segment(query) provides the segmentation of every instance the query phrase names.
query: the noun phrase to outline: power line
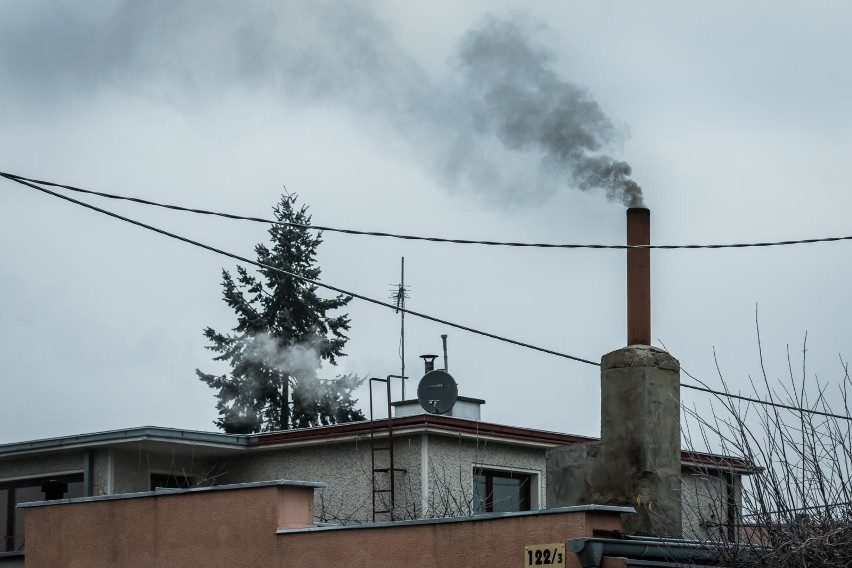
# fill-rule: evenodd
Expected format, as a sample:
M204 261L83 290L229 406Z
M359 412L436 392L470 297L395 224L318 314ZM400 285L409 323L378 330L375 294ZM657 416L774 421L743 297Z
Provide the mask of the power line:
M714 390L706 387L702 387L681 382L681 387L689 389L699 391L725 397L788 410L792 411L845 420L852 421L852 417L848 416L821 411L759 399ZM680 369L691 378L695 380L699 380L682 368Z
M493 339L548 354L595 366L601 366L597 362L515 340L480 330L388 303L279 269L170 232L69 197L36 185L38 183L119 199L137 201L136 198L129 198L98 193L46 182L41 182L0 172L0 176L58 198L186 243L243 262L290 276L306 283L346 295L393 310ZM851 417L742 396L681 382L681 387L734 399L805 413L852 421ZM264 222L275 223L312 229L329 230L322 227L260 220ZM258 220L251 218L246 218L208 212L201 213L219 215L248 220ZM590 248L627 248L626 246L608 247L601 245L591 245ZM584 245L546 245L554 247L560 246L578 248ZM149 202L148 204L164 207L183 209L176 206L168 206ZM846 240L852 237L842 237L829 240ZM700 248L698 247L678 247L670 246L664 248ZM682 369L691 379L698 379ZM384 235L380 233L358 233L365 234ZM796 242L818 242L816 240ZM720 248L726 245L719 245L714 248ZM465 241L471 244L475 241ZM340 229L331 230L348 231Z
M592 365L599 365L592 361L508 338L432 316L393 304L388 303L292 273L279 268L264 264L241 256L138 221L55 192L21 179L9 178L21 184L53 196L92 210L200 248L261 268L274 271L291 277L308 284L326 289L390 309L458 329L507 343L575 361Z
M717 244L657 245L625 245L575 244L541 243L462 239L412 235L341 228L327 226L292 223L256 217L246 216L162 203L140 198L100 192L63 184L29 178L10 173L0 172L0 176L18 183L28 182L115 200L119 200L184 212L266 224L274 224L314 230L346 234L456 244L532 248L577 249L596 249L619 250L634 248L667 250L686 249L716 249L768 247L852 240L852 236L830 237L765 242Z

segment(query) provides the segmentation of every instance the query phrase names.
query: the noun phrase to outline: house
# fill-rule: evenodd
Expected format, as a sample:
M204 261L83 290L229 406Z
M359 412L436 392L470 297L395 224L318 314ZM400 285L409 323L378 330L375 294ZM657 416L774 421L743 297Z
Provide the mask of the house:
M133 494L163 488L198 488L285 479L318 481L327 485L315 491L314 512L317 522L343 524L439 517L454 517L513 511L533 511L548 508L554 492L548 490L548 453L596 442L593 438L479 421L480 400L460 397L456 416L430 414L415 408L414 400L395 403L395 418L249 435L237 435L153 427L145 427L4 444L0 446L0 534L0 555L21 550L24 546L21 503L48 499ZM750 471L740 459L682 451L681 464L684 505L689 511L707 510L706 519L684 514L685 533L693 536L713 510L719 523L737 514L742 475ZM392 433L393 468L389 462L388 425ZM389 468L394 470L392 493Z

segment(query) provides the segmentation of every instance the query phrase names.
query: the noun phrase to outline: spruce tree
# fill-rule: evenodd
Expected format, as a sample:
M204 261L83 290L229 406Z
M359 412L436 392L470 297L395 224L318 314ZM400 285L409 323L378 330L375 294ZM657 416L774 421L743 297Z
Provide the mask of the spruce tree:
M342 357L350 322L347 313L333 316L328 314L347 305L352 298L340 295L328 300L317 295L317 288L287 274L268 268L258 268L256 274L237 266L236 279L223 268L223 298L237 316L237 324L230 333L221 334L208 326L203 333L211 343L207 348L217 353L213 360L229 362L231 372L221 376L196 371L198 378L217 391L219 418L214 423L228 433L248 433L323 425L365 419L364 415L356 408L352 393L364 380L353 375L344 375L324 382L317 377L317 370L323 361L335 366L337 358ZM254 247L259 264L317 281L321 272L316 263L316 252L322 236L300 226L276 224L269 229L271 248L261 243ZM296 194L284 194L273 212L279 222L307 225L312 221L306 205L298 207Z

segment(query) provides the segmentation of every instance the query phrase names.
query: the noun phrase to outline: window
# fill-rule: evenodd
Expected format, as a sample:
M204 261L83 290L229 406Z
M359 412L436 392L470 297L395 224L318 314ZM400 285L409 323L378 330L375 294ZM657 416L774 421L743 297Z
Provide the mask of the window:
M474 472L474 513L527 511L531 509L531 494L532 478L531 474L508 471L481 469L476 468Z
M150 490L153 491L159 488L190 488L193 484L193 480L191 476L159 473L150 473Z
M57 487L55 483L43 487L42 484L49 481L67 482L67 489L62 492L62 498L74 498L83 496L83 477L81 473L74 475L52 476L48 478L29 479L12 482L0 483L0 552L12 552L24 550L24 533L23 510L16 508L18 504L28 502L46 500L45 489L54 493Z

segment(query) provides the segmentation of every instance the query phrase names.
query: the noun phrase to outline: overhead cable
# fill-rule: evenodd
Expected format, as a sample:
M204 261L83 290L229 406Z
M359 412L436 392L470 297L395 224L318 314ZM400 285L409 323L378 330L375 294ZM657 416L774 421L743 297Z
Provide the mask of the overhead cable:
M685 388L708 393L723 397L745 401L792 411L845 420L850 421L852 417L848 416L800 407L754 398L728 393L681 382L681 386Z
M685 388L728 398L789 410L794 412L798 412L845 420L852 421L852 416L837 414L779 403L772 401L732 394L728 392L714 390L709 388L704 381L696 377L687 371L681 366L680 370L690 378L698 382L703 386L690 385L681 381L681 386Z
M28 187L92 210L200 248L226 256L232 259L286 275L311 285L326 289L393 310L458 329L507 343L575 361L592 365L599 363L501 336L456 323L382 301L292 273L279 268L245 258L241 256L147 224L69 197L39 186L21 178L11 177L4 174L0 175Z
M401 311L416 317L507 343L544 353L595 366L601 366L597 362L501 336L405 308L288 272L279 268L260 263L241 256L138 221L55 192L35 184L42 183L97 195L101 194L87 190L82 190L48 182L42 182L0 172L0 176L20 184L89 209L186 243L242 262L290 276L306 283L400 312ZM715 395L793 411L852 421L852 417L747 397L681 382L681 387ZM279 223L311 229L330 230L315 226L286 223ZM112 198L131 200L137 199L105 195ZM173 207L150 202L150 204L169 208ZM236 218L250 220L256 219L230 216ZM202 212L206 214L221 215L217 213ZM577 248L581 245L564 245ZM696 380L694 376L684 371L687 375ZM594 248L607 248L602 245ZM844 236L843 240L852 238ZM278 223L273 221L261 221L265 222ZM563 245L547 245L555 247ZM617 248L627 248L625 245Z
M58 183L19 176L15 174L0 172L0 176L19 183L28 182L115 200L127 201L150 206L191 213L259 223L297 227L305 229L346 234L456 244L531 248L574 249L597 249L620 250L633 248L666 250L685 249L717 249L769 247L852 240L852 236L831 237L763 242L715 244L659 245L634 245L572 244L520 242L462 239L411 235L385 232L350 229L319 225L295 223L207 210L157 202L145 199L101 192Z

